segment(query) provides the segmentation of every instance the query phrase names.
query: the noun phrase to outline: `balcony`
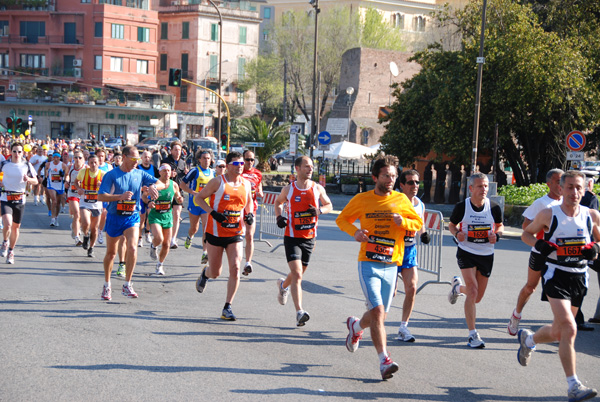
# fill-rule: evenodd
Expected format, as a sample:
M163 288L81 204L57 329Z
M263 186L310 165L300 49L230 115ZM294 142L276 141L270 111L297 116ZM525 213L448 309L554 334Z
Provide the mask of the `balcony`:
M56 45L66 44L71 45L83 45L83 36L68 37L56 35L50 36L29 36L11 35L6 36L0 36L0 43L33 44Z

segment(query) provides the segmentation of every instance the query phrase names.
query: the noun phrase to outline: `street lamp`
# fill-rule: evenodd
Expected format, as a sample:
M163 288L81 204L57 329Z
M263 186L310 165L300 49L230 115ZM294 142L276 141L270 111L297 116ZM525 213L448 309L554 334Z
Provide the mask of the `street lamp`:
M317 133L318 129L318 115L316 103L317 81L317 62L318 58L317 55L318 33L318 15L320 11L318 4L319 0L310 0L309 3L314 7L315 23L314 47L313 70L313 80L312 103L312 111L311 132L309 144L310 146L310 157L313 158L313 145L316 140Z
M351 120L352 93L353 94L354 92L354 87L350 86L346 88L346 93L348 96L348 122L347 139L349 142L350 138Z
M223 24L221 12L217 6L212 0L207 1L216 9L219 19L219 60L218 67L219 65L218 74L218 89L217 91L219 95L221 95L221 89L222 75L221 66L223 35ZM218 116L217 137L221 136L220 135L221 129L221 110L220 106L221 100L219 96L217 104Z
M206 110L206 102L207 98L206 94L206 90L204 90L204 94L203 115L203 120L202 137L206 137L206 126L205 122L206 122L205 118ZM213 71L213 69L218 66L217 65L213 65L215 66L210 67L208 71L206 72L203 80L204 86L208 86L206 84L206 80L209 73ZM230 61L231 60L227 59L222 62L222 64L224 64L230 62Z

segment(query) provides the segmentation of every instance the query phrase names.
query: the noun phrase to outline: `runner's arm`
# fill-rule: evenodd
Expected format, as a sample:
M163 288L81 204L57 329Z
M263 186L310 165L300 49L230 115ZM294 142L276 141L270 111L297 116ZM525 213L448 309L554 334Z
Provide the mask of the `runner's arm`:
M208 213L212 212L213 208L204 200L208 198L217 191L220 185L221 178L219 176L218 178L214 178L210 180L204 188L198 193L194 196L194 200L195 204Z
M277 217L282 215L283 213L283 206L287 201L287 197L289 193L290 185L286 185L288 186L283 187L280 193L277 197L275 201L274 208L275 216Z
M333 209L332 203L325 190L324 187L317 183L317 188L319 189L320 195L320 204L321 202L320 212L321 214L325 214L331 212Z
M552 210L550 208L542 210L538 213L533 221L527 227L523 232L521 237L523 242L530 246L534 247L537 241L536 234L542 230L549 228L550 222L552 218Z

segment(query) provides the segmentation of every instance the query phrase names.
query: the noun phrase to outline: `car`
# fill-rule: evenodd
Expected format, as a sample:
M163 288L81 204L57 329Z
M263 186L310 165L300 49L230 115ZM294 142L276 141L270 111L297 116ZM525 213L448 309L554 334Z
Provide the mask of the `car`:
M582 170L595 171L600 172L600 161L585 161L583 167L582 165Z
M108 138L104 141L106 149L113 149L117 147L121 147L122 149L122 139L119 137L110 137L112 138Z
M290 155L290 150L286 149L274 155L275 160L276 160L279 165L283 165L283 163L294 163L295 159L299 156L303 155L304 154L301 150L300 152L297 151L295 156Z
M141 152L147 150L152 151L160 149L165 146L169 145L172 142L179 139L176 137L161 138L157 137L147 137L136 145L137 149Z
M80 141L79 146L84 149L87 149L91 151L96 149L97 148L103 148L105 147L105 143L101 140L97 140L93 139L94 140L88 139L84 139Z

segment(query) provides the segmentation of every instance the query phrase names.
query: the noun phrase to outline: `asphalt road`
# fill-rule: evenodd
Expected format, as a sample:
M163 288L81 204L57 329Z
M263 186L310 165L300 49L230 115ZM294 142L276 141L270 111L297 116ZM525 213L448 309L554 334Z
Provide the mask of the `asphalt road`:
M95 260L87 257L83 249L74 247L69 232L67 215L60 215L60 228L50 228L45 207L28 205L14 266L0 263L0 330L2 374L0 378L0 401L130 401L231 400L268 401L326 400L489 401L566 401L566 383L555 345L540 345L526 369L517 363L517 341L506 333L506 325L526 276L528 248L517 239L504 239L498 244L494 269L485 298L478 306L478 329L487 346L483 351L467 348L467 332L461 300L453 306L447 302L448 285L430 284L418 294L410 328L417 341L409 345L394 340L401 316L402 294L395 299L387 321L389 351L401 368L392 380L380 381L377 356L367 331L358 351L352 355L345 349L347 315L361 315L365 306L356 273L358 245L335 226L335 215L323 215L316 250L304 281L304 307L312 316L306 327L296 328L292 298L285 307L277 303L276 280L288 271L282 246L274 250L263 242L257 242L254 262L255 272L243 279L232 309L239 319L230 323L219 319L225 296L226 278L209 281L204 294L195 292L201 250L196 243L189 251L182 247L169 253L165 265L167 276L159 279L148 275L155 271L146 246L141 249L133 284L140 297L128 300L118 292L122 280L113 276L113 299L109 303L100 299L103 281L102 262L104 246L97 247ZM577 334L578 375L586 385L600 388L600 325L595 331ZM526 308L522 325L535 329L551 320L550 308L535 294ZM447 281L459 273L454 256L455 248L448 235L444 242L442 279ZM587 317L592 315L599 295L597 278L593 274L584 308ZM179 232L182 245L188 226L186 218ZM420 282L432 278L428 273L420 273Z

